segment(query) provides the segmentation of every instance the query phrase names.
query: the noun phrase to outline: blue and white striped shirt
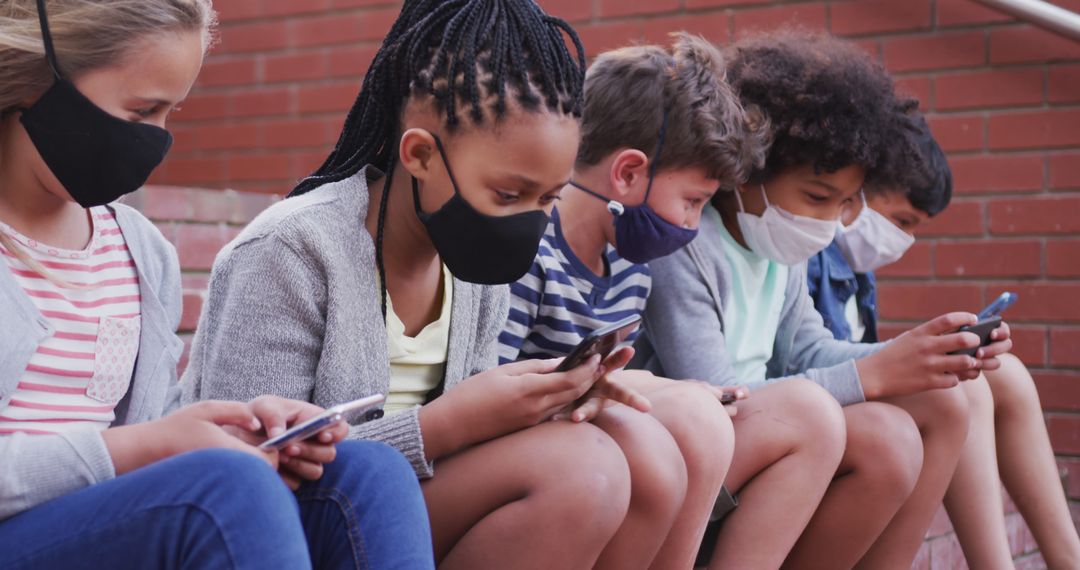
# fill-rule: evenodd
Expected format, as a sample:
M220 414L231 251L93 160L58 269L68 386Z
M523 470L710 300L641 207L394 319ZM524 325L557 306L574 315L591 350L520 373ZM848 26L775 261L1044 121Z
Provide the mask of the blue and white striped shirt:
M633 315L642 315L651 287L651 279L647 265L632 263L620 257L612 246L607 246L605 252L606 276L598 276L576 257L564 239L557 210L555 209L532 266L527 274L511 286L511 305L507 323L500 335L499 357L500 363L537 358L565 357L591 331ZM626 341L632 344L639 331L635 331Z

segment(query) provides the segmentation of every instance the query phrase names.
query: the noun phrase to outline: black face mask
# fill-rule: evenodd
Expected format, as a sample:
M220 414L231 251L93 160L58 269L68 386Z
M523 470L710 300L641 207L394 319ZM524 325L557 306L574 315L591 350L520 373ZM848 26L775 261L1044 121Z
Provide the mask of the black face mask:
M164 158L172 144L172 137L166 130L152 125L136 123L118 118L99 108L60 75L45 12L44 0L37 1L46 56L55 76L55 82L33 106L22 111L20 120L44 162L76 202L87 208L106 204L140 188Z
M429 214L422 211L419 199L418 180L413 176L412 183L415 212L425 227L442 260L456 278L472 283L489 285L513 283L523 276L531 267L550 218L541 209L507 216L490 216L478 212L462 197L440 139L436 136L435 141L454 188L454 196L436 212Z

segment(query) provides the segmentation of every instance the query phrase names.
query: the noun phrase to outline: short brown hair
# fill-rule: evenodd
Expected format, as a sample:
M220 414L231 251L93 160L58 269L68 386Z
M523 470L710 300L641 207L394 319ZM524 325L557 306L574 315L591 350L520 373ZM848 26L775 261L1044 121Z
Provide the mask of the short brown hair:
M667 115L667 127L662 150L656 164L657 169L703 168L709 177L720 181L723 188L732 188L744 182L752 170L762 166L767 146L767 127L754 110L746 111L725 80L725 66L720 52L703 38L685 33L675 33L672 50L652 45L627 47L600 54L587 71L585 82L585 105L578 159L578 166L593 166L619 148L632 148L651 154L655 152L665 111Z

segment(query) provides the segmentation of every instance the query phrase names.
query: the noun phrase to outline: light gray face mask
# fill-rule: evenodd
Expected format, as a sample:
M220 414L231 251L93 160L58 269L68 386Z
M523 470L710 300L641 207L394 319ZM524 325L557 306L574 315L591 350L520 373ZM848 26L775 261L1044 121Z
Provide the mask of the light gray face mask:
M841 226L836 238L838 245L848 262L856 273L867 273L894 262L901 258L914 242L915 238L901 229L884 216L869 207L864 194L860 191L863 207L856 219L848 226Z
M766 207L761 217L745 212L740 193L737 189L736 196L740 210L737 214L737 220L745 240L750 250L768 259L784 265L794 265L805 261L822 250L830 244L836 235L839 222L835 220L822 220L793 214L769 203L763 184L759 186Z

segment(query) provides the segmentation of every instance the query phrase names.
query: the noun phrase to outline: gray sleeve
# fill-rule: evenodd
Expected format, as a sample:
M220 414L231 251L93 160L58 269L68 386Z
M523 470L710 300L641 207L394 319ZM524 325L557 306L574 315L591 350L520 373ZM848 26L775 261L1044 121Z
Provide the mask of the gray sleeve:
M116 477L112 461L100 432L92 428L86 428L59 435L29 435L18 433L0 437L0 501L0 521L50 500Z
M650 263L653 285L645 310L645 330L659 366L665 376L676 379L692 379L705 381L718 386L740 385L728 355L718 311L714 299L686 247L673 254Z
M295 400L313 401L317 378L334 373L319 367L326 328L326 277L311 266L282 239L273 234L241 244L223 255L215 265L209 288L209 293L193 344L191 364L183 379L183 403L211 399L247 401L264 394L272 394ZM420 477L431 477L433 466L426 460L416 410L352 427L350 438L383 441L405 454Z
M787 370L776 371L780 380L796 375L807 378L819 384L832 394L841 405L865 402L865 397L855 361L880 350L883 344L861 344L836 339L824 325L822 317L813 306L807 287L805 269L801 266L791 269L801 276L796 286L789 287L789 294L799 295L793 305L794 314L784 319L796 327Z

